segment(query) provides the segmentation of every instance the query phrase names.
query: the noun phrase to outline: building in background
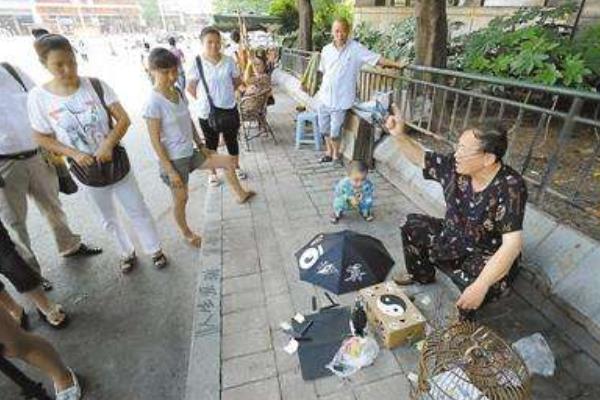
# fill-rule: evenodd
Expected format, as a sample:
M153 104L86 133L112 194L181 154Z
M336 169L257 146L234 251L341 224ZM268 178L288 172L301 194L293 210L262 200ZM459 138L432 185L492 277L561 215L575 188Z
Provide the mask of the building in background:
M34 15L33 6L34 0L0 0L0 36L4 36L19 35L28 33L31 27L34 23Z
M52 31L67 33L106 33L139 32L143 25L140 6L137 0L34 0L34 11L41 25Z

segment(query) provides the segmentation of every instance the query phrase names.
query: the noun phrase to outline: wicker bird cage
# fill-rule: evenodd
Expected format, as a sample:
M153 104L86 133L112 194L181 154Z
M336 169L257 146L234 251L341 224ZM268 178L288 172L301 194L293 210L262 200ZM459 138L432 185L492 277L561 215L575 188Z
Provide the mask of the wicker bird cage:
M530 399L530 375L522 359L501 337L488 328L469 322L455 323L445 330L435 331L425 341L420 358L418 386L411 397L416 400L517 400Z

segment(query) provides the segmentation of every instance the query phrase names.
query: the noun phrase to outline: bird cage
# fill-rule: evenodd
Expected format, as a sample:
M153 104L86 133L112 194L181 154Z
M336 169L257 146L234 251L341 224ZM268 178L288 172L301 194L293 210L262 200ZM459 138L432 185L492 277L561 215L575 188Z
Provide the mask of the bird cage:
M413 400L522 400L531 398L529 373L525 364L519 355L498 335L487 327L468 322L459 322L443 330L434 331L425 341L420 357L418 385L412 396Z

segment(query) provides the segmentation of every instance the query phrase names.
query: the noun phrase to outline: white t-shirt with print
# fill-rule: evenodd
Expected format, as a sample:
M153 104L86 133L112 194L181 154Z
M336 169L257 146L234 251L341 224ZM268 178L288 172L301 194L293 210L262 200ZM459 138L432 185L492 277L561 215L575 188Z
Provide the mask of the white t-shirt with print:
M70 96L62 96L54 94L40 86L31 90L28 100L28 110L32 128L39 133L49 135L55 135L58 141L89 154L93 154L109 134L108 116L89 79L82 77L80 81L80 88ZM118 102L117 94L105 83L100 81L104 91L104 101L108 105Z
M39 146L34 141L27 110L27 101L28 93L12 76L5 68L0 66L0 155L9 155L34 150ZM35 86L33 81L22 71L13 65L14 68L28 90Z
M238 68L232 58L227 56L223 56L217 65L202 57L202 65L206 82L214 104L218 108L230 109L236 107L235 91L233 81L234 78L238 78L240 75ZM186 75L190 81L197 81L196 94L196 100L194 103L195 110L199 118L203 119L207 119L209 114L210 108L204 87L200 77L195 58L194 59L191 67Z
M192 155L194 150L192 121L185 96L179 96L179 101L176 105L162 94L153 90L144 108L143 117L147 119L160 119L160 140L171 160L188 157Z

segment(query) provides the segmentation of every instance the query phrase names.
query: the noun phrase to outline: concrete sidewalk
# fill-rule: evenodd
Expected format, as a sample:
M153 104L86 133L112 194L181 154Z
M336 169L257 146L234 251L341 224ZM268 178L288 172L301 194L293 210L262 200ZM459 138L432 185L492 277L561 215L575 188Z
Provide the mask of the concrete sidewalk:
M394 272L404 268L398 227L408 213L424 211L377 173L370 174L376 188L375 222L367 223L356 216L349 216L333 227L328 220L333 185L346 173L344 169L317 163L318 155L308 146L296 151L293 146L294 102L283 93L276 93L277 104L270 109L270 120L279 140L278 146L266 138L252 141L252 151L243 155L243 164L250 176L248 184L260 194L250 205L238 206L226 188L208 189L203 269L209 278L217 263L221 263L222 285L218 288L221 298L220 319L213 328L218 327L212 336L198 333L205 318L203 306L195 317L195 329L188 388L188 399L218 399L220 394L223 400L320 399L408 399L411 388L408 373L417 371L418 351L411 347L402 347L393 351L382 350L374 365L356 374L347 383L331 377L309 382L302 381L297 355L290 356L282 350L288 338L277 327L297 312L310 313L312 295L318 296L320 304L327 304L323 292L299 280L293 253L318 233L349 229L372 235L382 240L396 261ZM540 331L547 337L558 359L558 372L553 379L534 379L535 399L567 399L600 398L600 366L570 339L563 337L560 330L516 294L491 306L483 316L486 323L501 333L510 341ZM451 318L457 291L441 276L437 284L411 289L419 306L429 318ZM213 364L205 360L220 360L220 382L208 382L201 373ZM341 304L352 304L356 293L340 296ZM196 308L206 303L203 295L196 299ZM425 306L420 300L426 295L432 300ZM219 312L217 304L210 312Z

